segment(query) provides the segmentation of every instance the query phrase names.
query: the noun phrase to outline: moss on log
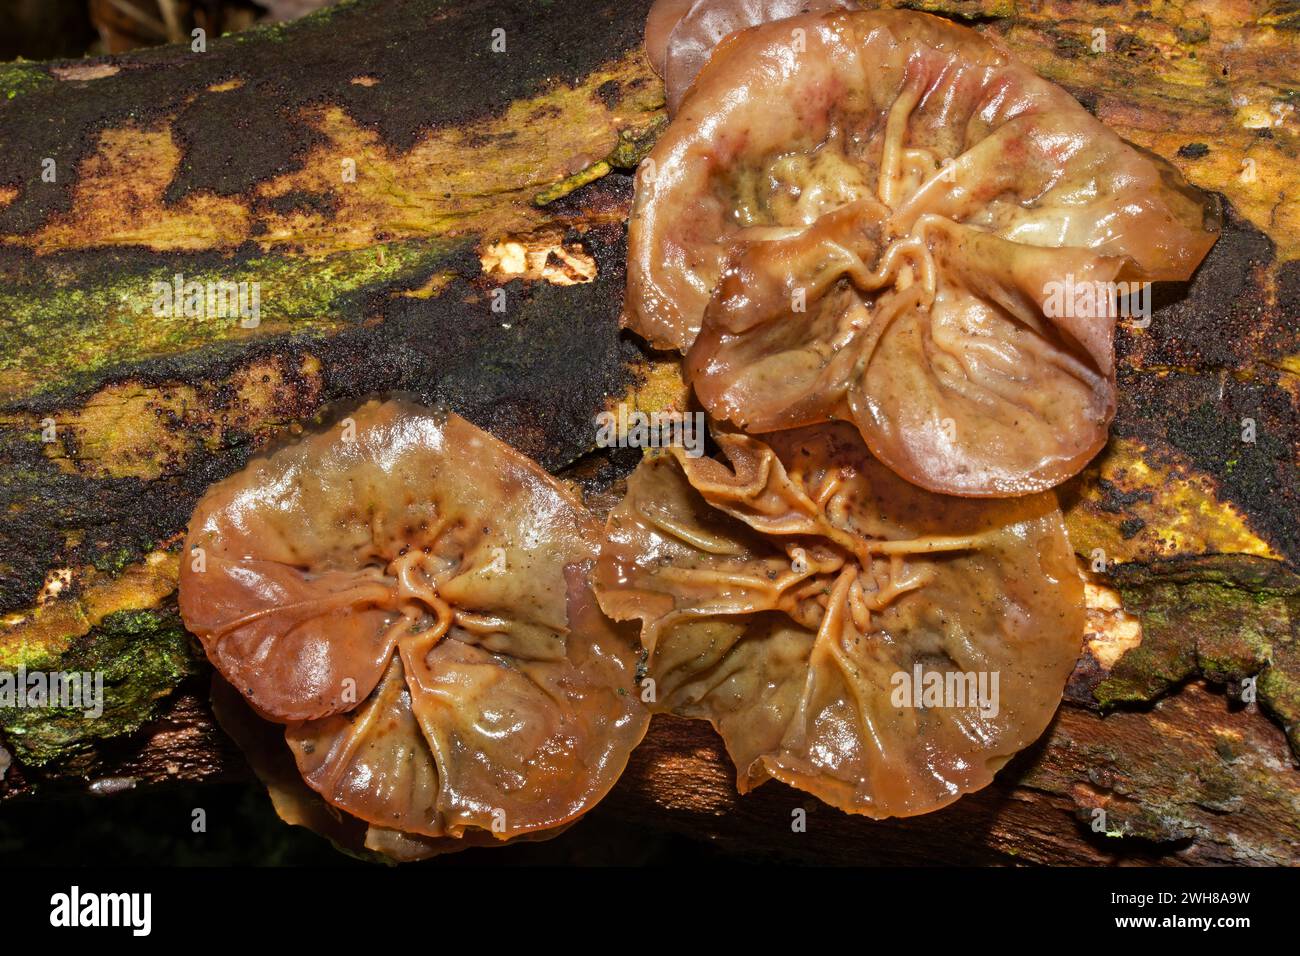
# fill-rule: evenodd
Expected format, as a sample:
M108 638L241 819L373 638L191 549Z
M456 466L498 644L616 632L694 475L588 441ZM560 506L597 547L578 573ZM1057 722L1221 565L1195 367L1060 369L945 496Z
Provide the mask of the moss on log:
M443 402L580 485L597 508L612 499L636 454L595 449L594 415L620 400L653 410L685 401L676 363L619 332L630 172L664 122L662 89L638 48L648 0L357 0L287 26L103 59L0 66L0 667L105 671L106 716L0 707L0 733L14 760L0 779L0 800L99 779L161 784L247 775L241 756L215 727L206 703L206 665L178 624L173 604L179 540L193 504L208 484L311 425L333 405L396 389ZM610 800L608 811L757 852L838 861L1297 863L1300 859L1300 480L1300 124L1293 66L1300 57L1300 14L1277 3L927 1L914 3L992 34L1127 138L1172 160L1192 182L1223 196L1226 232L1188 288L1159 289L1149 327L1120 326L1120 408L1108 449L1062 492L1073 542L1091 573L1092 632L1054 727L987 790L921 819L878 823L847 817L774 783L738 799L720 742L705 725L661 717ZM258 283L258 318L160 310L158 287L183 283ZM791 810L808 809L807 833L791 832Z

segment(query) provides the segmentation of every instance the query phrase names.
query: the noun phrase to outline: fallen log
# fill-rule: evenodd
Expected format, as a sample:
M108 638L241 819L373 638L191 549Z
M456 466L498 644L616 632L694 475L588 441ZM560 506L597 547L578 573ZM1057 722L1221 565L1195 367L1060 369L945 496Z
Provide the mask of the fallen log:
M620 402L648 411L686 403L677 363L619 332L630 174L663 123L663 92L638 47L647 2L359 0L288 26L95 60L0 66L0 669L103 672L107 708L96 720L73 708L30 710L0 702L0 802L60 790L250 778L246 763L210 716L206 664L177 619L174 596L180 532L206 485L316 422L332 405L394 390L445 403L583 488L594 508L609 507L637 452L596 448L595 415ZM1109 448L1062 492L1073 542L1091 577L1092 630L1059 715L1042 741L1003 770L994 786L934 815L880 823L848 817L774 783L740 799L719 740L706 725L660 717L602 812L753 853L832 862L1293 863L1300 861L1300 577L1297 439L1300 428L1300 170L1291 68L1300 47L1300 20L1261 2L1214 9L1188 5L1044 3L1032 7L956 1L915 3L992 33L1131 141L1163 155L1225 203L1226 232L1188 288L1160 290L1149 327L1120 326L1120 409Z

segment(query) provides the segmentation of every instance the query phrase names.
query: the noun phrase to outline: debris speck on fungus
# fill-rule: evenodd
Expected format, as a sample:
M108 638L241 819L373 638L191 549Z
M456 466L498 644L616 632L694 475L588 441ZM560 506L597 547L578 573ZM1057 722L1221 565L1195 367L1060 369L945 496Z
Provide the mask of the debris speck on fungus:
M649 720L633 688L639 652L634 639L601 616L587 580L598 550L599 524L569 492L530 460L456 415L391 400L366 404L332 428L258 461L208 491L192 518L180 580L180 612L218 670L264 718L281 724L303 779L331 804L370 826L372 847L404 859L461 846L464 837L491 842L560 828L590 809L613 785Z

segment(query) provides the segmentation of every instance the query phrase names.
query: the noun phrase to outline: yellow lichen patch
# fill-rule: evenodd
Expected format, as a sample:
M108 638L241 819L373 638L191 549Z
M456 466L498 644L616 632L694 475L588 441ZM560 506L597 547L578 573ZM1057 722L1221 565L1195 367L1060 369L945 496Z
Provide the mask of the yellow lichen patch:
M71 210L56 216L33 236L6 237L5 242L32 246L37 252L114 245L142 245L158 251L230 249L254 236L264 250L285 246L313 255L360 248L387 241L454 234L510 235L530 232L551 222L551 216L531 203L539 190L560 180L593 158L611 154L622 130L642 126L661 110L662 96L657 84L646 83L644 57L638 50L589 75L576 86L559 85L538 97L513 102L502 115L465 125L433 129L407 151L395 150L336 106L319 106L303 113L327 141L304 156L300 168L258 185L250 195L234 199L199 193L169 205L163 199L184 158L168 126L145 129L132 124L102 132L96 149L77 170L59 174L76 176ZM322 208L254 211L258 203L293 193L330 197ZM601 96L601 88L629 91L618 97ZM236 88L237 80L211 87L213 91Z
M0 667L12 668L43 656L60 654L78 637L87 633L108 615L117 611L153 608L177 587L179 564L178 554L154 550L139 564L129 566L115 576L102 575L90 567L80 573L84 583L80 595L74 598L61 598L36 604L28 610L9 615L0 620Z
M1300 179L1297 175L1297 150L1285 143L1281 137L1263 138L1243 130L1229 129L1201 134L1201 140L1213 144L1206 155L1193 159L1178 158L1177 150L1189 141L1188 131L1175 129L1156 131L1125 130L1125 135L1134 142L1159 154L1170 157L1189 180L1198 186L1223 192L1238 212L1274 239L1282 258L1300 257L1300 214Z
M1295 354L1268 361L1272 367L1288 374L1276 376L1276 385L1289 396L1293 405L1300 406L1300 354Z
M302 168L259 187L258 195L269 200L292 192L332 196L332 211L300 210L267 214L259 241L264 248L287 243L314 254L369 245L377 241L447 234L516 235L533 233L551 218L530 202L541 187L564 178L578 160L607 154L616 146L620 129L643 123L655 97L631 95L608 105L596 92L602 85L638 79L639 56L628 56L571 87L561 86L536 98L514 102L503 115L463 126L433 130L406 152L392 151L375 132L361 127L338 107L322 107L309 116L327 142L307 155Z
M1300 182L1293 188L1289 188L1287 195L1276 196L1276 202L1269 213L1265 229L1271 235L1280 237L1277 245L1284 255L1290 258L1300 257Z
M56 420L59 429L72 432L75 457L69 458L63 441L43 444L47 455L66 472L100 478L135 477L150 481L162 475L169 464L185 460L197 439L178 424L184 419L187 406L197 405L197 395L191 386L177 386L164 390L132 383L109 385L93 395L81 408L61 413Z
M400 291L397 295L405 298L428 299L437 296L458 275L453 271L439 271L434 273L421 285L413 289Z
M505 239L486 243L480 254L480 262L484 274L494 280L503 282L518 278L546 281L556 285L571 285L591 281L596 277L597 267L594 259L578 245L565 246L561 233L548 231L540 234Z
M236 90L244 86L244 82L242 79L233 79L212 85L207 88L209 92L224 92Z
M1127 612L1123 607L1119 593L1114 589L1085 580L1085 603L1087 612L1085 636L1085 646L1093 658L1105 669L1110 669L1123 654L1139 645L1142 639L1141 621Z
M1136 440L1114 438L1101 457L1078 482L1078 497L1066 510L1067 527L1076 550L1088 557L1099 551L1104 562L1148 561L1161 558L1210 553L1247 554L1281 560L1267 543L1251 531L1241 512L1230 503L1219 500L1213 479L1186 466L1154 464L1143 456L1148 450Z
M305 355L294 374L289 375L280 359L263 359L241 368L231 376L230 382L236 396L229 405L217 405L210 393L205 394L204 412L210 425L236 426L242 431L256 436L268 434L302 417L303 409L314 409L319 402L321 364L315 355Z
M64 410L54 419L57 437L69 434L71 439L42 443L47 456L66 472L94 478L138 478L149 481L184 468L191 454L202 444L215 448L229 429L258 442L270 437L319 403L319 361L309 355L294 375L287 374L281 359L262 359L235 371L228 379L203 386L172 384L156 386L133 382L108 385L93 395L81 407ZM0 421L18 430L39 431L41 422L28 418Z
M611 399L607 406L608 411L617 413L618 406L622 405L629 409L649 413L664 411L686 411L690 406L691 397L689 386L683 381L681 362L676 358L652 358L637 366L637 380L623 396Z
M1174 162L1198 186L1223 192L1246 218L1273 237L1283 258L1300 257L1300 181L1300 122L1287 67L1294 58L1294 30L1275 28L1253 3L1160 4L1158 13L1150 16L1145 4L1124 1L1081 19L1071 5L1052 5L1031 16L1018 18L1003 38L1013 54L1050 80L1091 96L1098 118L1124 137ZM1179 157L1178 150L1192 142L1210 146L1204 157Z
M238 202L207 195L194 195L175 205L164 204L164 194L179 167L182 157L169 129L144 129L131 125L102 132L96 149L77 169L71 210L56 216L32 237L6 237L5 242L30 244L40 255L65 248L113 245L142 245L155 250L193 250L234 247L247 236L249 225L248 211Z
M0 208L8 205L19 195L19 191L16 187L8 186L0 186Z

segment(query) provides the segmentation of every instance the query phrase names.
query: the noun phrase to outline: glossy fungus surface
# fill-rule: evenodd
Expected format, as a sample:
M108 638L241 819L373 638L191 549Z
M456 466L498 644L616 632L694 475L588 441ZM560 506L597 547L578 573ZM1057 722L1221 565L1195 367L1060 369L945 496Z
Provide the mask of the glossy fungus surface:
M639 176L630 234L627 323L657 347L687 352L687 375L706 410L751 432L796 427L838 417L856 424L874 455L909 481L933 491L969 496L1030 495L1074 475L1102 446L1115 408L1114 326L1127 294L1144 282L1187 279L1217 237L1217 211L1165 162L1122 141L1062 90L1039 77L975 31L911 11L805 15L746 29L716 48Z
M751 27L804 14L856 8L857 4L851 0L690 0L657 0L648 15L645 33L645 46L653 67L665 82L667 105L670 115L675 115L687 91L718 45L730 35Z
M616 620L640 620L659 708L714 723L736 765L741 792L775 777L844 810L876 817L913 815L936 809L987 783L1008 758L1037 738L1049 722L1079 651L1083 632L1082 585L1053 492L1000 501L977 501L929 493L898 478L869 454L854 429L840 422L758 438L724 434L717 437L729 460L691 459L678 448L646 459L629 480L628 496L610 516L596 580L601 607Z
M647 16L644 34L644 47L651 65L654 70L661 78L664 74L670 36L680 21L697 0L655 0Z
M331 429L260 460L209 490L192 517L181 581L180 612L218 670L266 718L281 723L303 779L327 800L393 840L472 836L502 839L561 826L589 809L613 785L648 721L635 690L636 637L616 628L599 611L587 580L596 556L600 526L572 495L531 461L459 417L393 401L366 405Z

